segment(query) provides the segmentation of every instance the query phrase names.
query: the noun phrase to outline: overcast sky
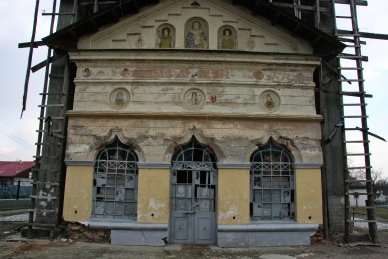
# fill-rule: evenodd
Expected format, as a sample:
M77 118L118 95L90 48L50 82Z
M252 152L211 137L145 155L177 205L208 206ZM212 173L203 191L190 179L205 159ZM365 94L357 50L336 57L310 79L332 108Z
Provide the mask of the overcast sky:
M31 37L33 18L36 1L30 0L7 1L3 0L0 3L0 41L1 45L0 54L1 59L0 68L0 160L9 161L23 160L24 161L33 160L36 151L34 144L37 140L38 118L40 111L38 107L41 101L40 93L43 87L43 69L35 73L31 73L26 111L25 111L21 120L22 99L28 56L28 49L18 49L18 43L31 41ZM367 43L362 50L364 55L369 57L369 62L364 62L364 76L366 80L365 86L366 92L373 95L373 99L368 99L367 112L369 116L368 120L370 131L388 140L388 41L366 39ZM358 6L358 19L360 31L366 32L388 34L388 0L368 0L369 7ZM388 158L388 144L370 136L371 142L370 146L372 155L371 159L374 169L381 169L388 178L388 163L385 163ZM52 0L40 0L39 19L36 37L37 41L49 33L50 17L41 15L42 11L51 12ZM46 47L34 48L33 65L45 60L47 52ZM357 85L353 83L351 87L346 85L344 90L356 91ZM363 152L354 146L348 146L349 152ZM348 121L346 126L361 126L356 119L353 123ZM337 15L346 15L347 9L337 9ZM348 139L360 139L360 134L348 135ZM348 115L358 115L358 110L348 110ZM350 162L355 165L359 165L359 159L355 158ZM349 24L344 23L342 29L350 29ZM358 102L355 98L349 102ZM352 78L352 73L346 76Z

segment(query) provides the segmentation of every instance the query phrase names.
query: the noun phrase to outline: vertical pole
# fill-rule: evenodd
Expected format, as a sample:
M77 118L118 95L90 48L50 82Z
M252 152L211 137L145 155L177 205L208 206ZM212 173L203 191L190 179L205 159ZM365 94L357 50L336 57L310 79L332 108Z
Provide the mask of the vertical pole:
M366 109L365 105L360 105L362 118L361 121L363 130L362 133L364 142L363 144L364 148L365 168L366 179L368 182L366 183L368 196L367 202L367 206L374 206L374 201L373 184L369 181L373 180L371 174L371 166L369 152L370 154L369 148L367 128L368 129L366 114ZM354 37L355 51L355 55L360 56L362 55L361 51L358 24L357 17L357 13L355 0L350 0L351 17ZM375 210L367 208L367 215L368 220L375 222L368 222L369 228L369 234L373 243L378 243L377 227L375 215ZM362 59L360 58L356 59L358 79L363 79L362 63ZM359 92L364 93L364 82L359 80ZM361 104L365 103L365 96L360 94L360 102Z
M329 231L328 212L328 208L327 185L327 170L326 163L323 163L323 165L321 169L322 193L322 198L323 220L323 230L324 238L325 240L329 240ZM322 62L319 68L319 83L318 81L319 86L320 114L323 114L323 112L325 108L324 95L322 82L323 82L322 76L323 74L323 64ZM323 161L327 161L325 160L326 152L326 145L325 141L322 141L322 147ZM321 123L322 140L326 140L325 133L324 122Z
M30 73L31 64L33 51L35 36L37 22L37 18L39 7L39 0L36 1L36 2L34 18L33 26L33 30L31 39L29 56L26 75L26 76L23 99L23 105L22 114L26 107L27 94L28 90L28 85ZM32 226L31 224L33 223L34 213L31 211L29 214L29 222L27 234L27 238L32 238ZM35 207L35 199L31 199L31 206L33 210ZM35 195L36 191L36 185L33 185L32 191L32 195ZM39 163L39 159L38 158L36 159L35 168ZM38 155L39 145L38 147L37 145L37 157ZM34 181L36 177L33 177Z
M78 4L79 6L78 0L74 0L73 12L74 16L73 14L71 23L73 23L77 21L78 17Z
M42 100L41 102L42 106L40 112L39 124L38 143L36 151L35 170L40 168L41 161L40 157L41 151L41 145L43 136L42 130L44 126L44 122L45 110L44 106L46 104L47 94L47 90L49 74L49 67L50 63L49 60L51 56L51 50L52 49L48 48L45 71L44 84L42 94ZM52 15L50 27L50 34L52 34L54 26L55 19L55 15ZM39 171L35 171L35 173L33 169L33 182L37 183L40 178L36 176L39 174ZM28 225L28 230L27 237L32 239L32 225ZM29 212L29 223L33 223L34 219L34 211ZM37 185L33 183L32 195L36 195L37 189ZM36 209L36 204L35 199L32 199L31 204L33 210ZM55 13L56 7L56 1L58 0L53 0L53 13Z
M320 4L319 0L316 0L316 5L315 3L316 11L316 25L315 23L316 28L320 29L321 24L320 19Z
M20 193L20 180L18 180L17 190L16 199L17 201L19 199Z
M98 0L95 0L94 7L94 13L98 11L99 7L98 2Z
M39 0L36 0L36 3L34 17L32 32L32 36L31 37L29 55L28 62L27 66L26 77L25 81L22 107L21 118L23 114L23 112L24 110L25 112L27 99L28 88L30 73L32 58L35 40L36 29L38 12L39 8Z

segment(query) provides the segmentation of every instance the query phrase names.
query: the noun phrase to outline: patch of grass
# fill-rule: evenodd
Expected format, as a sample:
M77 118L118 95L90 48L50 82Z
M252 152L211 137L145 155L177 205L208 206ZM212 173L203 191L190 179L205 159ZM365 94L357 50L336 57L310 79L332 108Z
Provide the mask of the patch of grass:
M376 207L375 211L376 217L386 219L388 219L388 208L382 207ZM367 212L365 208L359 207L361 208L358 208L354 209L355 215L356 217L360 215L366 215Z

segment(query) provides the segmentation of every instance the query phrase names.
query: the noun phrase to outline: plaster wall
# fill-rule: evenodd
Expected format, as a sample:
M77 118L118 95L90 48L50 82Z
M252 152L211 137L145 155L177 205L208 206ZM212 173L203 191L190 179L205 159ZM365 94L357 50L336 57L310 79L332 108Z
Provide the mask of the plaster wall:
M250 184L249 186L250 178L249 169L223 169L219 168L218 171L218 224L247 224L250 222L249 209L249 198Z
M296 212L296 219L298 223L323 224L322 198L321 177L321 169L306 169L296 168L295 171L295 190Z
M320 122L308 121L251 120L241 119L230 120L226 119L194 118L173 118L168 119L147 117L145 118L125 116L106 116L102 117L90 116L74 117L69 118L66 156L66 160L86 160L93 161L100 147L117 136L124 143L131 145L137 153L140 162L171 162L171 156L176 146L189 142L193 134L204 144L208 145L215 151L218 162L237 163L249 163L249 157L258 145L266 144L270 137L290 148L296 162L311 163L322 163L322 157L320 145Z
M138 14L124 19L119 23L109 26L92 35L81 38L78 44L78 49L125 49L148 48L159 48L158 39L160 37L158 28L168 25L172 30L170 34L173 40L173 48L178 49L186 48L186 39L187 33L186 24L190 18L199 18L204 20L206 24L202 29L207 35L208 49L216 49L220 48L219 42L222 35L222 26L228 26L233 28L233 36L237 46L235 49L241 50L267 52L290 53L312 53L312 47L304 40L298 37L294 37L282 28L272 26L269 21L262 18L251 15L251 11L239 6L234 5L228 0L201 1L200 6L192 6L193 0L185 0L183 1L161 1L156 8L150 7L143 10Z
M63 216L65 221L73 221L80 222L89 220L92 212L93 174L93 166L67 166L65 190L64 202L63 211Z
M137 218L137 222L142 223L168 223L169 215L170 175L170 169L151 169L139 168L138 185L138 201Z

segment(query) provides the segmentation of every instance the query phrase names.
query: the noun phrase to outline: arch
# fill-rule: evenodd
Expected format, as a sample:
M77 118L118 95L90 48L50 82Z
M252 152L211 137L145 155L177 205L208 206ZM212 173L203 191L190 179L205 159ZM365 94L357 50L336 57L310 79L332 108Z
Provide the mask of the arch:
M123 144L116 136L113 142L108 144L98 152L95 161L93 179L93 206L92 217L97 218L113 218L136 219L137 213L137 199L138 177L138 172L137 165L138 157L131 147Z
M107 145L111 144L115 139L116 137L123 144L128 146L133 149L133 150L136 154L138 158L138 162L146 162L145 159L145 155L143 151L140 146L135 143L135 139L134 138L130 138L124 135L123 130L120 128L113 128L108 131L105 135L96 137L96 138L95 142L91 145L89 150L90 150L88 158L92 160L94 160L101 149L102 149Z
M169 144L163 157L163 162L168 162L168 163L172 161L172 156L175 150L179 148L179 146L181 146L190 142L193 136L194 137L199 141L197 142L201 143L203 145L207 145L214 153L217 159L217 162L221 162L226 160L226 159L225 155L220 147L215 143L215 139L210 137L205 136L202 130L194 128L192 129L186 129L184 133L180 136L172 139L170 144Z
M216 242L217 224L216 216L217 186L217 159L215 154L209 146L201 144L193 134L188 142L179 146L172 154L172 163L170 179L170 186L171 190L170 195L171 212L170 217L170 236L169 240L173 243L202 244L213 244ZM189 233L196 233L195 235Z
M224 25L219 28L217 33L218 49L232 49L230 50L238 49L238 38L237 31L233 26L229 25ZM227 35L226 31L230 33Z
M283 147L275 142L271 136L270 138L266 144L261 146L253 152L250 158L250 162L253 163L261 163L270 161L274 162L274 157L276 156L278 161L275 162L294 163L293 158L290 152L287 151L285 147ZM269 157L265 156L269 155Z
M278 144L284 147L292 156L294 163L302 163L303 161L300 151L296 148L292 139L280 135L277 131L274 131L270 130L272 131L267 131L259 138L252 140L250 145L247 147L247 151L245 155L246 156L245 161L250 161L251 154L256 150L258 146L261 146L268 142L271 137Z
M193 135L191 139L188 143L179 146L174 152L172 156L171 162L173 163L173 168L186 168L197 169L205 169L216 168L216 164L217 160L215 153L206 145L202 145Z
M184 39L185 44L185 48L204 49L208 49L209 47L209 28L208 24L206 20L200 17L192 17L186 21L184 28L185 28Z
M174 26L172 24L168 23L164 23L160 25L159 25L156 30L156 40L155 44L156 48L175 48L176 34L176 30Z
M291 154L284 146L277 144L271 136L267 143L257 148L252 154L250 158L251 167L250 170L250 191L251 195L250 199L251 209L250 214L252 220L275 220L287 220L294 219L295 215L295 198L294 170L293 168L294 162Z

